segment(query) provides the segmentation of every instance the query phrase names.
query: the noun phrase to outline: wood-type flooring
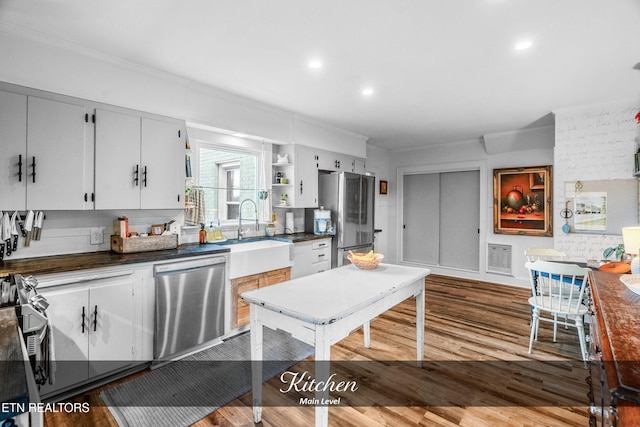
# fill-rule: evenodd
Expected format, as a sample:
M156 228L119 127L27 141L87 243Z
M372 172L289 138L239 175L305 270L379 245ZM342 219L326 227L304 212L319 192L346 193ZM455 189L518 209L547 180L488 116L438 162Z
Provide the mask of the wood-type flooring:
M558 342L552 343L551 324L542 322L538 342L534 343L534 354L528 354L530 308L527 303L529 289L434 275L426 278L425 369L417 373L430 383L419 392L427 398L427 406L410 406L384 405L390 400L410 398L421 378L415 375L414 368L403 370L391 363L389 369L395 369L393 376L381 372L381 377L392 377L368 396L364 387L358 391L371 401L371 405L329 406L329 426L344 426L587 426L589 422L586 378L589 372L579 362L579 346L575 328L559 328ZM362 330L358 330L331 348L331 360L365 361L415 361L415 302L409 299L375 319L371 325L371 348L364 348ZM85 426L116 426L115 422L107 408L99 403L98 388L72 398L71 402L90 402L91 408L88 414L47 414L44 421L46 427ZM250 392L198 422L193 426L254 426ZM314 421L314 406L264 406L261 426L267 427L311 426ZM264 400L284 386L277 376L263 386ZM534 404L549 400L551 395L562 396L577 404L569 406L558 404ZM358 362L340 365L340 369L358 368ZM443 396L452 396L453 404L443 404ZM566 369L556 364L571 359ZM496 390L495 383L505 389ZM483 370L488 364L493 369Z

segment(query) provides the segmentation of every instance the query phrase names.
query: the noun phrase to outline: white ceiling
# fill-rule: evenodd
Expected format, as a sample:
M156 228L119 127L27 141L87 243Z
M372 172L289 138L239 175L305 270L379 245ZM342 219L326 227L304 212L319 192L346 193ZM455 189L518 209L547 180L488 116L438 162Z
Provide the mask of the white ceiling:
M93 0L0 0L0 21L68 43L72 43L254 99L371 137L370 144L392 149L472 139L486 134L552 124L551 111L559 108L639 97L640 70L634 68L640 61L640 3L636 0L249 0ZM533 47L525 51L514 51L514 43L525 37L532 38ZM323 68L313 71L306 66L309 60L316 57L323 61ZM361 89L368 84L376 91L371 97L362 97Z

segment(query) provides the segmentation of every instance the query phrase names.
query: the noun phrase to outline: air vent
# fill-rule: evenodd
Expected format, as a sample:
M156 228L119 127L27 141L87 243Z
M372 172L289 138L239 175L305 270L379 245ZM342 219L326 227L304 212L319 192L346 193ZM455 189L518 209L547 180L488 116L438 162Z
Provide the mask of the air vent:
M487 272L510 275L512 271L512 249L511 245L488 244L487 259Z

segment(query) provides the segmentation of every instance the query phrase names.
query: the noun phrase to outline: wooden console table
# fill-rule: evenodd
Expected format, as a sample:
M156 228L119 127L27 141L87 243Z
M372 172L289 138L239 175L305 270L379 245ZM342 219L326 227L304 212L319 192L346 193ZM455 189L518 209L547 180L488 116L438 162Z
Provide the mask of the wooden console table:
M589 382L591 390L589 394L591 409L590 426L640 426L640 297L629 291L620 280L620 274L592 271L590 285L590 313L591 357Z

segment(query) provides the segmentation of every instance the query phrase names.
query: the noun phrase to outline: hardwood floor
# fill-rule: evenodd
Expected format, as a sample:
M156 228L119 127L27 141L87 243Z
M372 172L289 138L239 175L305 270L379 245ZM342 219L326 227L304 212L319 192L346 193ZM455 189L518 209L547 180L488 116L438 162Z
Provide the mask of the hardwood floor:
M362 331L358 330L332 348L332 359L343 378L351 375L360 378L356 372L363 363L370 371L368 381L377 386L370 389L361 388L362 399L368 399L369 405L337 406L329 408L329 426L588 426L587 378L588 372L579 361L579 345L575 329L558 328L558 342L552 343L551 325L543 322L533 353L528 355L529 320L528 289L433 275L427 277L426 290L425 365L422 370L396 361L410 361L415 358L415 303L410 299L385 313L371 324L371 349L364 348ZM75 402L89 401L91 406L90 414L46 414L45 426L116 426L107 408L97 404L99 388L73 398ZM197 427L212 426L253 426L250 392L193 425ZM314 408L295 406L264 406L262 426L313 426ZM265 402L269 395L277 395L283 384L277 377L264 384ZM417 400L428 405L396 405L388 403ZM385 366L371 361L389 361Z

